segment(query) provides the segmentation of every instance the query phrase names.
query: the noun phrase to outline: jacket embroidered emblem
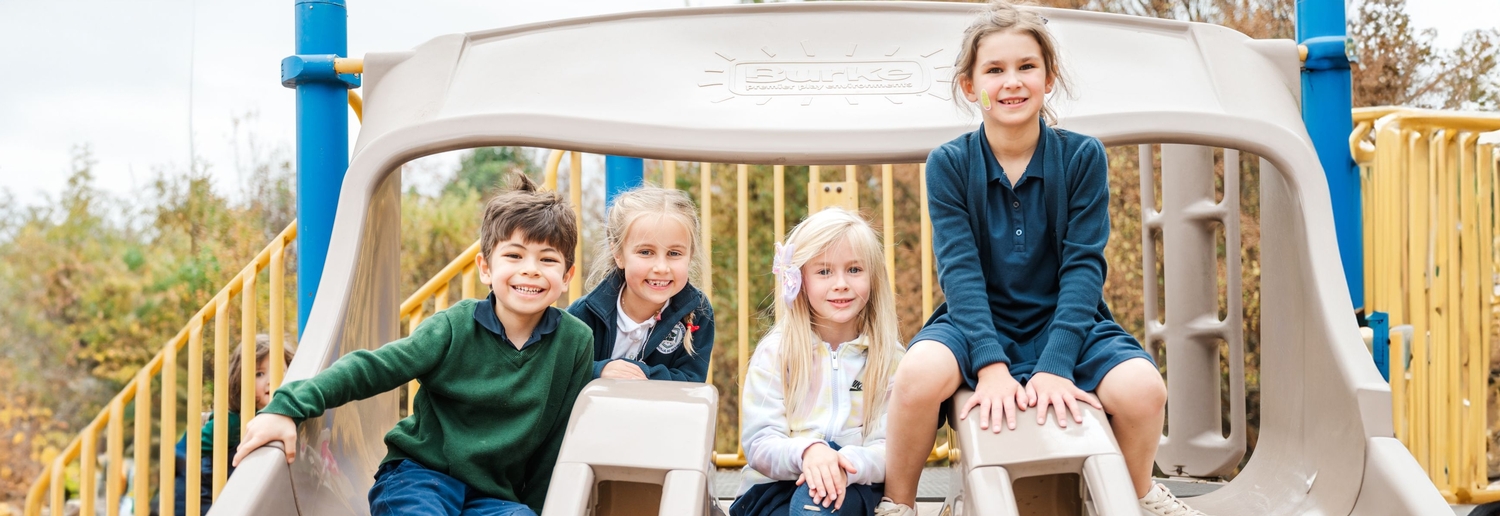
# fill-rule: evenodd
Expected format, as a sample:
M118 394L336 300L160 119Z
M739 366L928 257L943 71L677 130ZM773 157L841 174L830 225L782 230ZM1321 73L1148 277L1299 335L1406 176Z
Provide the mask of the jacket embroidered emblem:
M671 333L657 346L657 352L665 354L669 354L675 352L682 344L688 329L680 322L673 326Z

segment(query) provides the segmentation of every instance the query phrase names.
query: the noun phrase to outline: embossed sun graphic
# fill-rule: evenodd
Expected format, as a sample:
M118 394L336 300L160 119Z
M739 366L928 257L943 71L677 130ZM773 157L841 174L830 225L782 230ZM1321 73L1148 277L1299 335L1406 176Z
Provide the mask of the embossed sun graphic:
M882 48L854 43L836 44L817 44L804 40L795 45L761 46L758 55L742 56L722 51L712 52L724 62L722 67L705 69L699 88L714 88L722 92L711 97L710 102L717 104L743 97L763 106L781 98L807 107L819 97L841 97L849 106L881 98L893 104L901 104L909 100L928 98L946 102L950 100L951 56L941 48L903 51L903 47L887 45Z

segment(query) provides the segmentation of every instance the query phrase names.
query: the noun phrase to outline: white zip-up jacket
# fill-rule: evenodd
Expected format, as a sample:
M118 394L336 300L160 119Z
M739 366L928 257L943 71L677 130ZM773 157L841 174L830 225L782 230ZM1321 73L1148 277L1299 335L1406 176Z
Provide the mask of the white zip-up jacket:
M756 484L796 480L802 471L802 455L810 445L831 440L840 446L839 453L851 462L857 471L847 479L852 484L870 484L883 482L885 470L885 418L880 416L867 436L863 429L864 407L863 381L868 351L864 336L841 345L834 351L829 344L821 342L814 350L815 367L811 369L808 398L816 401L794 418L788 418L783 385L782 341L780 332L772 332L760 342L749 365L741 398L743 428L741 440L747 462L738 494L743 494Z

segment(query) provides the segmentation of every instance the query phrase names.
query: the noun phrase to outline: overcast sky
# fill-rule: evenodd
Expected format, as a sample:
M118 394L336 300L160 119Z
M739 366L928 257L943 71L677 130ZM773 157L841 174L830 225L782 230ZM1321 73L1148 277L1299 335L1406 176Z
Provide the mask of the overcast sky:
M214 172L218 189L231 194L240 190L236 160L246 161L252 134L261 154L280 152L290 157L294 138L294 94L279 84L279 60L293 52L292 2L285 0L226 1L184 0L62 0L46 1L0 0L0 159L0 190L8 191L17 205L37 204L61 190L70 168L71 148L86 144L92 148L98 185L120 195L133 192L159 171L178 173L186 169L191 148ZM422 0L349 0L349 55L410 48L439 35L602 13L736 2L732 0ZM1500 0L1409 0L1408 11L1417 27L1438 29L1438 46L1452 47L1466 30L1500 24ZM351 114L351 137L358 126Z

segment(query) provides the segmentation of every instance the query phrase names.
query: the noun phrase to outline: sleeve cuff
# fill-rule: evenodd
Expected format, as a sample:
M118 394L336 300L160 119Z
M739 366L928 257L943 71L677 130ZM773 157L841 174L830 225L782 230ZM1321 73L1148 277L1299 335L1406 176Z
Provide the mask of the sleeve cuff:
M1034 369L1037 372L1044 372L1064 378L1070 381L1074 381L1074 370L1077 364L1081 346L1083 341L1082 336L1064 329L1056 329L1051 332L1045 349Z
M1001 345L996 341L972 346L969 353L971 362L970 366L975 374L981 369L995 363L1004 363L1009 364L1010 362Z
M603 368L605 367L610 360L601 360L599 361L594 361L593 366L592 379L598 379L601 377Z

